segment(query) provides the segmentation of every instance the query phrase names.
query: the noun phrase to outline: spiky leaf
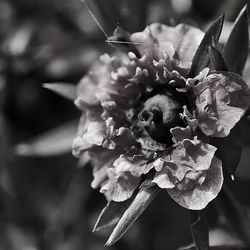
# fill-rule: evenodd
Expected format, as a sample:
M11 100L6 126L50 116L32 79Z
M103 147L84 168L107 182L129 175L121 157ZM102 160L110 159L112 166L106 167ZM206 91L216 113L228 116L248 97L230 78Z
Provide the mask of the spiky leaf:
M73 121L59 127L38 136L27 141L20 143L15 147L15 151L17 155L24 156L34 156L45 157L58 155L66 153L70 153L72 149L72 142L76 134L77 130L77 125L78 121Z
M229 70L236 73L241 74L245 65L248 53L249 38L248 25L248 21L247 6L244 6L244 7L239 14L236 20L232 31L229 37L224 50L224 56L228 64Z
M118 202L110 201L104 208L100 214L94 227L93 232L111 228L117 224L128 207L131 202L131 199L128 200L124 202Z
M218 148L218 149L216 153L219 159L221 159L223 163L223 168L227 169L231 175L234 175L240 160L243 146L241 135L241 122L240 122L232 129L231 129L230 133L227 137L223 138L213 138L210 142Z
M44 83L43 86L45 88L51 90L51 91L56 93L70 100L75 100L76 98L76 86L72 84L64 83Z
M216 45L219 39L221 32L223 24L224 19L224 15L223 15L217 19L209 28L207 31L196 52L193 59L192 64L189 75L189 77L194 77L197 75L208 65L209 61L209 48L213 43L214 41L215 45Z
M210 61L211 67L209 68L221 71L228 71L228 68L225 60L222 54L219 49L218 49L213 45L209 47L209 51Z
M116 241L120 239L122 236L129 228L133 223L143 212L151 202L156 196L160 190L159 186L153 185L155 186L145 186L140 189L138 193L135 197L131 204L128 208L123 215L115 228L109 238L105 245L109 246L113 245Z

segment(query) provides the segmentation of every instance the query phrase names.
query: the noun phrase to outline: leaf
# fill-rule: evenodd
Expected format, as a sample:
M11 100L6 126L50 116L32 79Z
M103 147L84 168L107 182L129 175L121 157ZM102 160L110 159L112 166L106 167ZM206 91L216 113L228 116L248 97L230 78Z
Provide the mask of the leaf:
M140 190L144 188L148 188L150 186L155 186L152 182L153 177L154 175L152 171L151 173L147 174L145 178L147 179L143 180L139 188L139 191L137 190L138 192L135 192L131 198L127 200L122 202L118 202L110 201L105 207L100 214L94 227L93 232L111 228L117 224L118 223L122 216L134 200Z
M241 136L241 122L238 122L231 130L229 135L227 137L223 138L212 138L211 141L212 145L215 145L218 149L216 153L216 154L220 160L221 159L223 163L223 168L228 170L231 175L234 175L238 166L241 156L243 145L242 139Z
M64 83L44 83L43 86L45 88L51 90L51 91L56 93L70 100L75 100L76 98L76 86L72 84Z
M234 26L232 31L229 37L224 50L224 56L228 64L229 70L229 71L234 72L241 74L242 72L247 59L248 51L249 39L248 24L248 20L247 5L245 5L239 14L234 24Z
M217 19L209 28L201 42L195 54L193 59L192 64L189 75L189 77L194 77L200 73L207 66L209 62L209 58L208 56L209 52L209 48L212 44L214 41L215 45L216 45L219 39L221 33L224 20L224 15L223 15Z
M246 219L246 215L241 205L232 192L228 187L224 184L223 188L221 192L216 201L217 206L219 210L221 210L222 214L226 217L228 221L231 226L239 236L240 237L248 244L248 248L250 245L250 230L249 223Z
M160 191L160 189L158 186L154 185L155 186L151 186L143 187L141 188L129 207L128 208L122 216L105 245L106 246L110 246L120 239L133 223L143 212Z
M225 60L221 52L217 48L212 45L209 48L209 53L211 66L210 68L215 70L222 71L228 71L228 68Z
M100 214L94 227L93 232L99 231L104 229L108 229L116 225L119 221L131 202L131 199L130 199L123 202L118 202L110 201L104 208Z
M66 153L70 153L72 149L72 142L75 136L76 136L77 128L78 121L73 121L38 136L28 141L23 142L15 146L15 150L16 154L20 156L34 156L45 157L58 155Z
M197 211L190 210L190 222L192 233L193 239L196 245L196 249L201 250L208 250L209 248L209 231L207 217L205 210Z

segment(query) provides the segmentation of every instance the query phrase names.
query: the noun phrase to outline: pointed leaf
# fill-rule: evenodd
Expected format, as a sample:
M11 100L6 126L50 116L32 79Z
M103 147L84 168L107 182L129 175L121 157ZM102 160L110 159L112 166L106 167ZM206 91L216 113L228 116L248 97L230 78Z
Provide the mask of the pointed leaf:
M208 56L209 52L209 48L212 44L214 41L216 46L219 39L221 32L223 24L224 19L224 15L223 15L215 21L209 28L199 46L194 56L192 63L192 65L190 70L189 77L194 77L200 73L208 64L209 62L209 58Z
M210 68L215 70L222 71L228 71L228 68L225 60L221 52L216 47L212 46L210 46L209 49L210 60L211 66Z
M239 14L236 20L232 31L229 37L224 50L224 56L228 64L229 69L231 72L235 72L239 74L241 74L245 65L248 53L249 38L248 25L248 21L247 6L244 6L244 7Z
M106 246L110 246L120 239L133 223L143 212L160 191L160 189L158 186L154 185L155 186L151 186L143 187L141 188L129 207L128 208L123 215L115 228L109 238L105 245Z
M75 100L76 98L76 86L72 84L64 83L44 83L43 86L45 88L51 90L51 91L56 93L70 100Z
M78 121L72 121L62 126L40 135L28 141L20 143L15 147L15 151L17 155L22 156L34 156L45 157L58 155L66 153L70 153L72 149L72 142L75 136L76 136L77 128Z
M201 250L208 250L209 248L209 232L208 223L206 215L205 210L198 211L194 211L190 210L190 221L193 239L196 245L196 249Z
M230 133L227 137L223 138L212 138L211 143L217 147L218 149L216 153L216 154L220 160L221 159L223 163L223 168L228 170L231 175L234 175L237 169L240 160L243 147L243 142L241 136L241 122L239 122L231 129Z
M133 199L129 199L129 200L122 202L117 202L111 201L108 203L107 204L100 214L94 227L93 232L111 228L117 224L128 207L132 200Z

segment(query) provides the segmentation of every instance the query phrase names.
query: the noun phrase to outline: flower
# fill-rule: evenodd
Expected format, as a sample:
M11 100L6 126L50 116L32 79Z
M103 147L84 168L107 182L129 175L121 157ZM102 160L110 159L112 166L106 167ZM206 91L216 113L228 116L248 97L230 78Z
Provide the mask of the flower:
M79 126L78 135L73 144L73 153L76 157L80 157L87 151L93 161L93 171L94 179L92 183L93 188L100 187L100 191L105 194L108 201L122 202L132 197L133 193L140 188L143 179L149 178L149 185L156 185L162 189L166 189L168 193L177 203L186 208L196 210L202 209L217 196L223 184L222 161L215 156L217 148L210 144L210 137L225 137L229 135L230 131L245 113L250 104L250 94L246 83L236 73L212 71L208 68L204 68L200 74L192 78L188 76L194 55L204 35L203 31L188 25L180 24L175 27L171 27L156 23L148 26L144 31L131 34L129 38L134 44L136 53L131 51L127 54L120 52L111 56L106 54L101 57L99 62L95 63L88 73L79 84L75 104L83 113Z

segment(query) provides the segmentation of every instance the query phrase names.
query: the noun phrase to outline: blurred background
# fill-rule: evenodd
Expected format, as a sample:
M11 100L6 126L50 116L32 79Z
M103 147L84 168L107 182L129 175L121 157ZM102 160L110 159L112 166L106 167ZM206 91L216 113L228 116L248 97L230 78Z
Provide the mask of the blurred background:
M74 106L72 101L65 99L42 87L43 83L54 82L76 84L84 75L93 61L103 53L111 53L115 50L105 42L105 37L83 4L78 0L0 0L0 250L101 250L110 232L91 233L98 215L106 203L104 197L96 190L92 190L90 186L92 175L90 166L77 161L71 154L71 143L76 131L80 113ZM206 29L210 22L223 13L226 13L224 29L220 41L222 45L225 43L237 14L247 1L243 0L102 0L89 0L89 5L109 36L118 24L129 32L141 31L148 23L157 22L173 25L184 22ZM176 205L163 191L121 240L109 249L116 250L150 250L177 249L192 242L187 211ZM242 156L233 187L233 191L242 207L247 221L250 217L250 168L249 164L250 142L250 122L246 119L241 126L244 144ZM228 222L225 216L215 211L213 203L209 214L211 223L210 238L210 245L244 245L244 241L238 234L234 224ZM250 56L243 75L250 85Z

